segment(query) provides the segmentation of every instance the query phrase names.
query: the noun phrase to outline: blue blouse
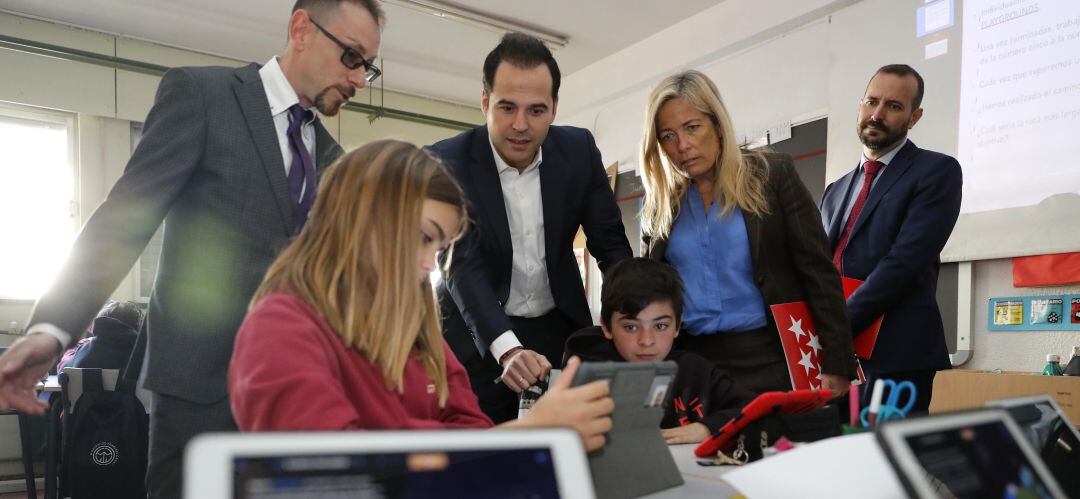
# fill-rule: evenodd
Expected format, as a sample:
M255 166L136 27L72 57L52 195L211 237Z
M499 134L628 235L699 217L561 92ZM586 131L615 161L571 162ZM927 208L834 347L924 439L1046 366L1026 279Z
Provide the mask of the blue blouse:
M722 332L742 332L766 326L765 306L763 296L754 284L752 262L743 213L737 206L729 213L720 218L718 203L714 203L705 215L703 199L696 189L690 188L681 202L681 208L672 228L665 257L678 271L686 287L683 332L693 335L704 335Z

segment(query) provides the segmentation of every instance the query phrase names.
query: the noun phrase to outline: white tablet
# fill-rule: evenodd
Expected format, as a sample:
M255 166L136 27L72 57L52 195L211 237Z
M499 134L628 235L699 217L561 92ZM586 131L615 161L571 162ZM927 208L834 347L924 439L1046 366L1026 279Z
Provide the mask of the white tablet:
M1065 498L1059 486L1007 413L998 408L883 423L876 435L904 486L913 497L925 498L954 497L960 498L1013 497Z
M184 496L189 499L396 498L467 497L593 498L593 488L585 453L578 435L568 430L450 430L446 431L378 431L283 433L233 433L200 435L188 445L184 461Z

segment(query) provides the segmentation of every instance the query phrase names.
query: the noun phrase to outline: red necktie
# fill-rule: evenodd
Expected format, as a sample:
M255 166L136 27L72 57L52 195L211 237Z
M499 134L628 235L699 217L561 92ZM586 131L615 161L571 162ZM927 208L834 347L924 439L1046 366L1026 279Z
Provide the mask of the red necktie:
M869 195L874 179L877 174L885 165L878 161L868 161L863 164L864 174L863 184L852 207L843 231L834 251L833 260L834 264L842 274L843 268L842 259L843 253L848 243L851 232L860 214Z

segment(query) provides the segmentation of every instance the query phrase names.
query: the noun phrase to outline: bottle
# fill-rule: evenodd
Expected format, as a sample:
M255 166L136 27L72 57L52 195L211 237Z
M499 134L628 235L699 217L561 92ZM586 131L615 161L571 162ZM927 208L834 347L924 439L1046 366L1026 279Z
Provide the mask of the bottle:
M1080 376L1080 346L1074 346L1073 350L1073 354L1071 359L1067 365L1064 371L1063 375L1074 376Z
M1042 375L1047 376L1062 376L1062 370L1060 364L1060 356L1053 354L1048 354L1046 357L1047 363L1043 370Z

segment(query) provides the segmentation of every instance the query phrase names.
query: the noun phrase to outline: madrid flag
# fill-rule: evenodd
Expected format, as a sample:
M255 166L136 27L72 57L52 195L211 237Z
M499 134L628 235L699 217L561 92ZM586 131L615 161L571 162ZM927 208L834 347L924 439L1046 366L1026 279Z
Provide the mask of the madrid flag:
M774 305L770 307L775 320L787 362L793 389L821 389L821 356L822 348L817 335L808 306L804 301Z

